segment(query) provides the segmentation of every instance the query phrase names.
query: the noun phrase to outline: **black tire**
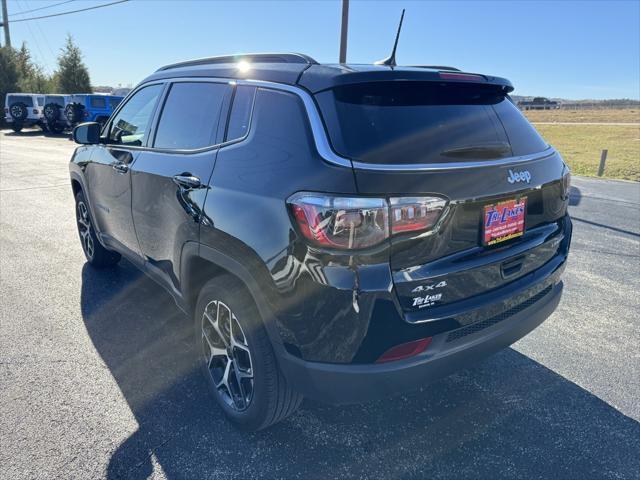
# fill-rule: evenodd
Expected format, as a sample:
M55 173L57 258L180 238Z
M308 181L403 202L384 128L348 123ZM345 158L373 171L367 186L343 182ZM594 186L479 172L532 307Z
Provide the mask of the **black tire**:
M77 226L82 248L88 263L97 268L111 267L117 264L121 258L121 254L107 249L101 244L96 235L94 225L87 202L82 191L79 191L75 197Z
M203 287L199 295L195 312L195 339L201 367L211 392L229 420L242 430L251 431L261 430L284 419L296 411L304 398L291 388L280 370L270 341L261 317L251 296L240 281L230 275L222 275L211 280ZM223 361L225 357L221 355L217 357L210 356L211 349L204 335L204 328L208 328L210 337L220 331L213 328L204 315L206 307L209 313L218 303L228 308L229 314L225 317L234 319L240 327L241 338L245 340L248 350L252 392L248 400L244 397L235 397L244 408L240 411L226 387L217 388L214 381L215 369L225 368L220 366L215 367L215 357ZM224 330L221 315L219 327ZM229 375L230 381L240 377ZM243 395L247 390L249 385L245 384ZM237 326L229 330L238 332ZM222 350L223 343L217 343ZM239 359L235 365L241 365ZM214 361L207 360L214 357ZM232 369L238 368L232 365Z
M73 103L69 103L65 108L64 113L65 117L72 126L80 122L83 117L84 105L79 103L75 102Z
M61 112L60 113L61 105L54 103L50 103L44 106L44 116L46 120L48 125L53 125L59 121Z
M17 124L13 123L11 127L12 129L15 133L19 133L23 128L23 125L21 124Z
M28 108L25 103L21 102L17 102L9 105L9 112L14 121L15 122L22 123L28 116Z

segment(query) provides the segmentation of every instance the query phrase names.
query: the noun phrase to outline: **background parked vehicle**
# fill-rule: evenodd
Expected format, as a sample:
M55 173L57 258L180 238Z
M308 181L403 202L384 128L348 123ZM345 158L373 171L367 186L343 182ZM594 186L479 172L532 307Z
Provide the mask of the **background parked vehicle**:
M531 101L525 100L518 102L518 107L524 110L543 110L558 109L560 106L557 101L553 101L545 97L534 97Z
M7 93L5 101L5 119L10 125L14 132L19 132L25 127L30 127L36 125L41 127L44 132L47 128L44 119L43 108L45 101L45 96L40 94L30 93Z
M64 116L64 110L66 106L70 102L71 96L67 95L46 95L44 103L44 121L49 131L53 133L62 133L67 126L67 122Z
M92 94L73 94L65 108L64 113L68 125L72 128L79 123L89 121L97 122L104 125L115 108L124 97L112 95Z

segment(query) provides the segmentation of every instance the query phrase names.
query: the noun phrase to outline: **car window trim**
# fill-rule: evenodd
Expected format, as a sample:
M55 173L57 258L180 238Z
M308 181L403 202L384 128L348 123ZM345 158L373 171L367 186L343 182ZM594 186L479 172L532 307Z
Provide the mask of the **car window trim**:
M355 161L338 155L332 148L328 139L328 135L317 105L311 94L302 87L261 80L243 79L234 79L215 77L182 77L154 80L141 85L129 94L127 98L142 87L158 83L165 83L179 81L185 82L206 81L215 81L238 85L249 85L261 88L283 91L297 95L303 102L311 128L316 148L320 156L328 163L339 166L368 171L385 171L406 172L456 170L470 168L492 167L498 165L503 166L517 164L548 157L556 153L555 149L551 146L540 152L523 156L508 157L498 160L489 160L462 162L423 164L371 164ZM145 147L126 147L137 150L144 150L168 153L192 154L224 147L244 141L251 132L251 123L247 133L244 138L218 144L204 149L194 150L162 150ZM253 111L251 121L253 123Z

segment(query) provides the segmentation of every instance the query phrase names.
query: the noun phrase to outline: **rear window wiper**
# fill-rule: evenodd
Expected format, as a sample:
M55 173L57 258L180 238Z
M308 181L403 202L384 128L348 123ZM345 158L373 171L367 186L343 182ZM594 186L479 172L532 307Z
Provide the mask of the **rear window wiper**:
M463 158L478 158L487 159L506 156L511 154L511 148L508 143L498 142L497 143L485 144L452 148L442 151L441 154L443 156Z

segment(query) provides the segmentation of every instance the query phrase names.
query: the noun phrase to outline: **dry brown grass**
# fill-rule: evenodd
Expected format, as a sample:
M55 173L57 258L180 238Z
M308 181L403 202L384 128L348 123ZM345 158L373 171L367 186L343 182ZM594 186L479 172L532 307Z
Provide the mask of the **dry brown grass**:
M596 176L602 149L608 149L608 155L604 175L606 177L640 181L640 125L595 125L537 124L536 127L543 137L560 152L574 174Z
M559 110L534 110L524 111L524 113L531 122L604 122L602 123L631 122L640 123L640 108L635 109L595 109L573 110L557 109Z

